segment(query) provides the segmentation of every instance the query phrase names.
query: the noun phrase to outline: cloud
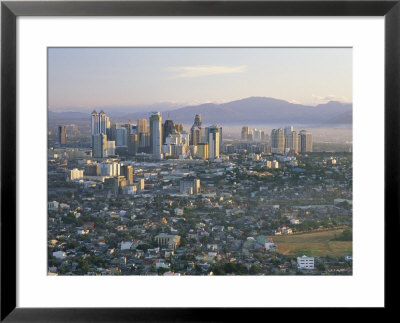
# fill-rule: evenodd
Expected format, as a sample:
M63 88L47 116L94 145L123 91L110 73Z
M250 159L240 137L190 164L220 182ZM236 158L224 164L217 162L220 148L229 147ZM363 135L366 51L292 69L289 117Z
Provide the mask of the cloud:
M344 103L351 103L351 100L348 98L344 96L340 96L329 94L331 95L324 96L320 96L313 94L312 95L312 102L315 104L321 104L326 103L330 101L338 101Z
M236 66L210 65L200 65L198 66L183 66L167 67L167 70L176 74L171 77L174 78L194 78L215 75L231 74L240 73L244 72L248 67L244 65Z

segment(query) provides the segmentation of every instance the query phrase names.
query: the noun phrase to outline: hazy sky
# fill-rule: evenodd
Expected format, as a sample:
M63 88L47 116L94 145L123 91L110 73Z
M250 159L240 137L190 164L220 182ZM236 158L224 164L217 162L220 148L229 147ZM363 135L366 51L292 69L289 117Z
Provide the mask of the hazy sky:
M137 105L161 102L172 102L194 104L209 102L225 102L252 96L262 96L283 99L291 102L314 105L332 100L352 102L352 49L348 48L162 48L50 48L48 54L49 80L49 109L55 110L67 107L85 107Z

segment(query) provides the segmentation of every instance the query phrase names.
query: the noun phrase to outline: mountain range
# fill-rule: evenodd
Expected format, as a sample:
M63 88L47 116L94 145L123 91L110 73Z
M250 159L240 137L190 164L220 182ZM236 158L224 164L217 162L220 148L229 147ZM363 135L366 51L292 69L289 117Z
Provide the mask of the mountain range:
M337 101L333 101L315 106L311 106L292 103L283 100L265 97L251 97L243 99L220 104L209 103L197 105L174 108L162 111L163 120L172 119L175 123L192 124L196 113L202 116L203 123L208 125L213 123L242 125L247 124L305 124L309 125L340 124L352 124L352 103L342 103ZM151 105L152 110L142 111L133 111L128 108L124 111L120 109L114 111L111 107L109 111L103 110L113 122L121 122L128 119L134 121L140 118L148 118L152 111L157 111L157 105ZM89 113L75 112L59 112L49 111L49 119L54 121L61 120L69 120L89 118Z

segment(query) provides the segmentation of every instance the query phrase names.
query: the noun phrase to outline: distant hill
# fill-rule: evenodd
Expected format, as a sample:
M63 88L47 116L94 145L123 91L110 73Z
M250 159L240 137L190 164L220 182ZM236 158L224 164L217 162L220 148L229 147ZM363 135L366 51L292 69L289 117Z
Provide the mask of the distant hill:
M282 100L264 97L251 97L239 100L221 104L216 104L210 103L184 107L162 112L163 119L171 119L178 123L189 124L193 122L195 114L201 114L203 122L206 124L218 123L223 124L258 124L262 123L267 124L336 124L352 124L352 104L333 101L315 106L311 106L295 104ZM65 112L61 113L49 112L49 118L89 118L89 114L76 112ZM138 118L148 118L151 112L133 112L118 116L128 119L135 120ZM106 114L112 117L116 117L113 112L108 113L105 109Z

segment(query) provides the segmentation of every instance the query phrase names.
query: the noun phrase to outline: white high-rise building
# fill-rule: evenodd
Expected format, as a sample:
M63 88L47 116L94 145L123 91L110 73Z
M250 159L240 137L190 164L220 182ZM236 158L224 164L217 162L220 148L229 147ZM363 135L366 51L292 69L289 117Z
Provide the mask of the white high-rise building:
M159 112L153 112L153 113L150 118L151 133L152 143L152 150L153 158L158 159L162 159L162 120L161 113Z
M301 153L312 152L313 150L313 144L312 133L308 131L304 130L301 130L299 136L299 145L300 149L299 149Z
M208 127L208 133L209 155L209 159L214 159L219 158L220 154L220 126L214 125L210 127Z
M106 134L107 128L109 128L110 124L109 118L106 115L102 109L98 114L95 109L92 113L91 118L91 135L95 135L101 133Z
M284 153L285 143L284 130L281 128L277 129L273 129L271 132L271 152L273 153L282 154Z
M293 131L285 135L285 148L289 148L287 149L292 150L296 153L298 153L299 146L298 133L295 131Z
M99 114L94 110L91 115L91 139L92 153L93 157L98 157L102 158L108 156L107 149L107 130L110 126L110 122L108 118L102 109Z
M260 142L261 140L261 131L257 129L254 129L253 132L253 141Z

